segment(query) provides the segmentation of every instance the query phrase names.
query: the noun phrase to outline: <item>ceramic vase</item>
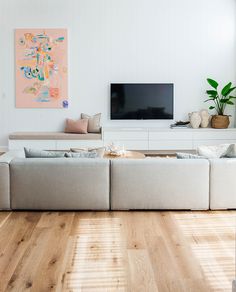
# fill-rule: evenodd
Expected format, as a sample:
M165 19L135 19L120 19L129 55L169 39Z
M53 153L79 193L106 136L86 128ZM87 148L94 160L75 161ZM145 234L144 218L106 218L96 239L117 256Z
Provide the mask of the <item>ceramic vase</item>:
M207 128L209 124L211 117L206 109L204 109L200 111L201 120L201 124L200 124L202 128Z
M189 113L189 117L190 123L192 128L196 129L199 128L199 127L201 123L201 117L199 112L191 112L193 113Z

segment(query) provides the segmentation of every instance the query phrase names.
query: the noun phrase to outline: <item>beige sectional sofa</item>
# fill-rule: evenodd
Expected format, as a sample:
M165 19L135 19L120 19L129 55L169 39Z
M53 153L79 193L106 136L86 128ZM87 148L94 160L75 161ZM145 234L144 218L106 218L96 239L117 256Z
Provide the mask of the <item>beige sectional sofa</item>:
M104 159L48 158L24 158L24 151L10 151L0 157L0 209L5 210L9 209L18 210L24 209L35 210L100 210L159 209L184 209L199 210L236 208L236 182L234 178L236 171L236 159L217 159L213 160L199 159L158 159L154 158L140 159L116 159L112 160Z

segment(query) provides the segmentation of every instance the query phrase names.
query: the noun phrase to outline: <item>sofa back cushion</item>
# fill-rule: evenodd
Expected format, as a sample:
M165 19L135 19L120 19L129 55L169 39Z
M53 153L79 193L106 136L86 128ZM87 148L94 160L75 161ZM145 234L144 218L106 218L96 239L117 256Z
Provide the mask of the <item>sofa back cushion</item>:
M209 161L205 159L196 159L192 160L180 159L151 159L119 159L111 161L111 203L112 209L118 210L127 209L209 209Z
M63 158L53 159L42 159L36 158L32 159L15 159L10 162L11 196L11 205L12 209L71 210L105 210L109 209L109 161L104 159L67 159Z

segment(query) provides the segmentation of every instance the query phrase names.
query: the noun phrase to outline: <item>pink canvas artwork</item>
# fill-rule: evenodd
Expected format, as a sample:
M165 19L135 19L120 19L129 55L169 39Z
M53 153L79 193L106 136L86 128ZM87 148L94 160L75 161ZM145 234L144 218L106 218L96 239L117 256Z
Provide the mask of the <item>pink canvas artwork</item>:
M67 65L67 29L16 29L15 34L15 50L16 72L16 108L68 108L68 71Z

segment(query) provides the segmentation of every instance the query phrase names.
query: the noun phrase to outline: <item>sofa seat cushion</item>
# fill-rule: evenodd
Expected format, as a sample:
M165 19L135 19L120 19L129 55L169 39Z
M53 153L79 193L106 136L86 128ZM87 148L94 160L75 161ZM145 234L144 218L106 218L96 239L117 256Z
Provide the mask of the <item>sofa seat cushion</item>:
M17 132L9 135L9 139L12 140L101 140L102 138L102 134L100 133L77 134L76 134L60 132Z

